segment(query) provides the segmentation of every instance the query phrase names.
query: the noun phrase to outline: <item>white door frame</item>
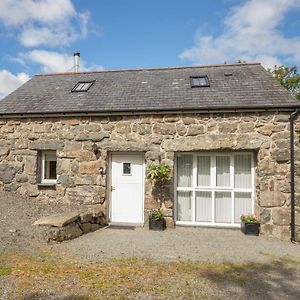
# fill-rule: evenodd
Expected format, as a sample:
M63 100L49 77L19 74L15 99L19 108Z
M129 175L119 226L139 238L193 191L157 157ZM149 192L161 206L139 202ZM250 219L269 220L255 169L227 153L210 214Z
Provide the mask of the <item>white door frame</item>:
M145 192L145 156L144 152L139 152L133 151L135 152L125 151L115 151L113 152L109 152L108 159L108 166L109 164L108 172L107 177L108 175L107 184L108 182L107 188L107 192L108 206L107 210L109 218L108 222L110 226L111 225L115 225L113 224L120 225L135 225L133 226L140 225L144 225L144 212ZM140 155L142 158L143 163L142 164L142 172L143 176L142 185L142 223L139 224L135 223L118 223L118 224L111 222L112 216L112 209L111 211L112 203L112 193L111 189L112 185L112 157L114 154L119 155Z

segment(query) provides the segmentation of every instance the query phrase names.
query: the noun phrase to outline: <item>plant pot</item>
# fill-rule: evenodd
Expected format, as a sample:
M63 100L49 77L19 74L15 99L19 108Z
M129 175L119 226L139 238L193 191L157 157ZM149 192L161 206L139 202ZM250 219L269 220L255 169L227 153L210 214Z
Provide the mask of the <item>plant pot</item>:
M260 231L260 223L256 222L243 222L242 220L241 225L241 230L244 234L249 235L254 235L258 236Z
M158 220L150 219L149 220L149 229L152 230L162 231L165 230L166 227L164 218Z

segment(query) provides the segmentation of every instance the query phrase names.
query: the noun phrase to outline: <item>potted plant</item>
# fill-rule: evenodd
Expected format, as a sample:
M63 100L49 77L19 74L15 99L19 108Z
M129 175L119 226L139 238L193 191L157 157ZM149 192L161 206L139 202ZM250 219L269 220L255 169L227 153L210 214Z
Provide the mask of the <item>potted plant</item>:
M170 180L171 174L171 170L169 166L165 164L154 164L150 166L147 171L147 178L154 182L164 183Z
M241 215L240 220L241 218L241 230L244 234L251 235L257 235L258 237L260 230L260 224L257 218L254 214L249 214L247 215Z
M166 226L165 225L165 221L163 215L163 214L160 209L155 209L157 210L152 210L149 214L149 229L152 230L164 230Z

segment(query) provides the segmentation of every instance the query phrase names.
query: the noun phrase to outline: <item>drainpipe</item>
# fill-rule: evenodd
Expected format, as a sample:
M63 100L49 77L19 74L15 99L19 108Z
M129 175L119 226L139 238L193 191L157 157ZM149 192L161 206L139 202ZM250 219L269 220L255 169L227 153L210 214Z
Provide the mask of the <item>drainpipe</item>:
M300 109L296 109L295 111L291 113L290 118L290 171L291 179L290 183L291 189L291 225L290 223L291 229L291 242L295 242L295 167L294 146L294 122L298 116L299 110Z

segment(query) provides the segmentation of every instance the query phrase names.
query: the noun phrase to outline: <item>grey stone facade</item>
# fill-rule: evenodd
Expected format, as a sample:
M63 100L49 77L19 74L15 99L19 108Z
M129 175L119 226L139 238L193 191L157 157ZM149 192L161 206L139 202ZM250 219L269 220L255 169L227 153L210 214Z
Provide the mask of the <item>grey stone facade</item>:
M192 151L251 151L255 158L255 211L262 223L262 232L284 239L290 239L290 179L289 112L244 113L184 114L153 115L60 117L0 119L0 188L9 191L17 191L21 194L49 202L60 201L69 203L76 202L84 206L101 205L106 213L108 208L107 192L108 170L108 157L110 152L125 151L136 151L145 153L146 167L155 162L164 162L173 169L175 152ZM39 150L56 150L58 181L54 187L38 186L38 154ZM167 217L167 226L173 226L173 198L174 185L173 181L165 188L166 192L161 203L157 201L151 183L146 180L145 189L145 211L162 206ZM296 219L298 240L300 236L300 122L299 117L295 124L296 194ZM93 143L98 146L99 153L95 154L92 148Z

